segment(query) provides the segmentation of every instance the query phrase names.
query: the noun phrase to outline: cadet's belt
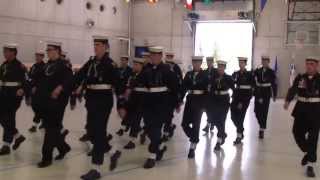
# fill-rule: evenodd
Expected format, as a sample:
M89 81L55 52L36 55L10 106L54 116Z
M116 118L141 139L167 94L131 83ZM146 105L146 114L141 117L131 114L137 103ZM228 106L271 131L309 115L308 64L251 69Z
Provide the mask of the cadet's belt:
M188 91L189 94L196 95L200 95L205 94L205 91L203 90L192 90Z
M240 85L239 84L238 89L248 90L252 89L252 86L250 85Z
M299 95L298 100L298 101L302 102L311 103L319 103L320 102L320 98L315 97L313 98L300 97Z
M17 82L6 82L0 81L0 86L7 87L14 87L21 86L21 83Z
M166 87L151 87L153 88L149 88L148 91L148 92L152 93L167 92L168 90L168 88Z
M258 83L257 81L256 85L259 87L271 87L271 83Z
M146 88L141 87L137 87L133 89L133 91L138 92L148 92L148 89Z
M89 84L91 85L87 85L87 88L91 90L111 90L112 89L112 85L108 84Z
M229 92L227 91L214 91L214 94L217 95L229 95Z

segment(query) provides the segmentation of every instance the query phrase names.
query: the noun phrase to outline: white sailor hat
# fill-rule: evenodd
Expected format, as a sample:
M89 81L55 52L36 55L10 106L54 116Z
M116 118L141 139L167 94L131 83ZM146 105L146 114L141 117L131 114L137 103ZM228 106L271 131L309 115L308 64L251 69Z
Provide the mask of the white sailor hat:
M134 58L133 61L135 63L144 64L145 63L145 59L141 58Z
M313 56L309 56L311 57L307 57L306 60L306 61L310 61L317 62L318 63L320 59L319 57Z
M34 53L37 55L45 55L45 52L41 50L38 50Z
M140 54L143 56L150 56L150 53L146 51L145 51Z
M105 44L109 43L109 38L106 36L99 35L95 35L92 37L94 42L98 42L107 43Z
M10 49L17 49L18 47L18 45L14 43L8 43L9 44L5 44L3 47L3 48Z
M62 51L61 55L66 56L67 56L68 53L66 51Z
M214 59L214 57L212 56L208 56L207 58L206 56L206 61L213 61Z
M223 60L218 60L217 63L219 65L227 65L227 62Z
M53 46L51 47L61 48L62 44L61 42L53 41L47 41L47 46Z
M152 46L154 47L149 47L150 54L151 53L163 53L163 47L159 46Z
M270 56L266 55L262 55L261 58L263 60L270 60Z
M249 59L246 57L238 57L238 61L245 61L245 62Z
M203 57L204 56L192 56L192 61L201 61L202 63Z
M127 55L122 55L121 58L121 60L124 59L128 60L129 58L129 56Z

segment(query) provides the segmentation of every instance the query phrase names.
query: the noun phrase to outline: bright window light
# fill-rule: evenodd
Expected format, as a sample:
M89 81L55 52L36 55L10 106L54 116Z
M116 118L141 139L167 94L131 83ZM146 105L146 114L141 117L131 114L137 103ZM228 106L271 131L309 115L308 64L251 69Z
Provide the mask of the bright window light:
M252 50L253 28L252 23L246 22L205 22L201 23L197 23L196 31L195 48L195 55L208 56L213 56L220 60L224 60L228 62L226 73L231 74L236 70L238 70L238 62L237 57L248 57L248 62L247 69L250 70L252 62ZM206 63L204 60L203 69L207 67Z

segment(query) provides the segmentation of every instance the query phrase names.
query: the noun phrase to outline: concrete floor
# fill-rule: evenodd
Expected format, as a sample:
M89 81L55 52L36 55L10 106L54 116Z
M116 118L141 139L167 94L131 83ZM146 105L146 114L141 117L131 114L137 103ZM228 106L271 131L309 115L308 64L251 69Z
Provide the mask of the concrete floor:
M165 155L164 160L151 170L144 170L142 166L147 155L147 146L138 146L134 151L124 151L118 167L114 172L108 172L109 155L106 155L106 161L105 168L102 179L115 180L121 180L134 179L147 180L151 179L156 180L164 179L203 180L211 179L220 180L278 180L282 179L299 180L304 180L304 169L299 165L302 155L293 140L291 133L292 119L289 115L290 111L286 112L282 108L283 101L279 99L276 103L272 103L269 116L269 128L264 141L258 140L258 127L253 112L253 106L251 105L247 114L245 125L246 129L244 144L238 147L233 146L233 141L236 137L235 130L229 116L227 122L227 128L228 137L221 153L214 153L213 151L217 138L214 136L201 136L201 141L196 152L196 157L193 161L187 159L189 143L180 126L174 138L169 143L168 153ZM19 111L17 116L18 126L20 130L27 138L27 140L18 151L6 157L0 157L0 180L76 180L90 168L90 159L85 155L88 149L87 145L79 142L78 139L83 133L86 112L83 105L79 105L75 111L67 110L65 118L65 125L71 132L67 140L71 144L73 149L66 159L60 162L56 162L53 166L45 169L37 169L36 164L40 159L40 151L42 140L43 132L39 132L35 134L31 134L27 131L31 124L33 115L31 109L23 104ZM108 129L114 134L119 126L120 120L115 112L113 111ZM119 149L129 141L127 137L119 138L115 137L111 143ZM180 125L181 119L181 114L177 114L175 120L176 124ZM205 126L206 118L204 114L202 126ZM320 178L320 173L317 167L316 172ZM2 128L0 132L2 135Z

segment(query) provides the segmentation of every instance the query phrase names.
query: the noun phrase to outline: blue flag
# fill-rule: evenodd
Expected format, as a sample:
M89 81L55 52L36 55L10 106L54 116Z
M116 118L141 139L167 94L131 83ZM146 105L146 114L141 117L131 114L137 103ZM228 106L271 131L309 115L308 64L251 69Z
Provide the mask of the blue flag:
M278 60L276 55L276 57L274 67L275 68L273 68L276 74L277 74L278 70Z
M267 0L260 0L260 4L261 12L262 12L267 2Z

